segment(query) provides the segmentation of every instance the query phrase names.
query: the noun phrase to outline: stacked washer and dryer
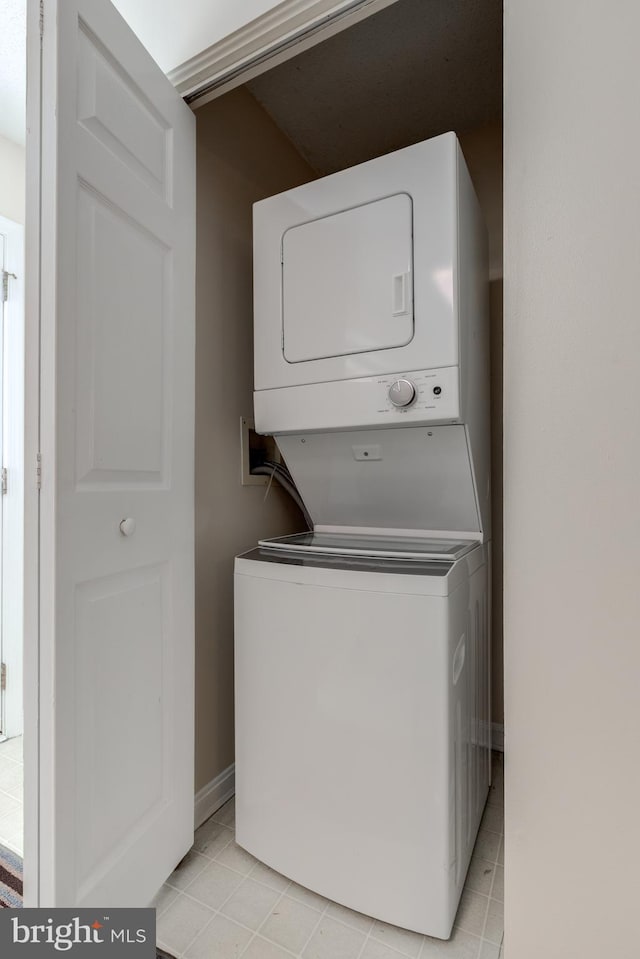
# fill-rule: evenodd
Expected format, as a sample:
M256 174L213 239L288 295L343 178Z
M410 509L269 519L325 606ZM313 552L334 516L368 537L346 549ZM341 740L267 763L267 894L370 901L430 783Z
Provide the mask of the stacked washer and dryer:
M264 200L254 206L255 334L255 423L259 433L273 434L314 524L312 531L262 542L235 563L236 842L269 866L321 895L380 920L436 937L449 938L490 782L490 484L488 279L486 233L470 177L455 134L446 134Z

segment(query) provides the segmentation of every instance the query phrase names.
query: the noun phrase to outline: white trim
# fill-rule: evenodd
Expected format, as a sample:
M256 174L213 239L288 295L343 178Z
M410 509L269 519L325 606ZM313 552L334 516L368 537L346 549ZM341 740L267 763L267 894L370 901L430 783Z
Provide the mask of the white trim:
M195 828L197 828L204 822L235 794L235 764L231 764L217 776L201 789L195 795L194 816Z
M492 725L492 749L502 752L504 752L504 725L493 722Z
M398 1L396 0L284 0L278 5L183 63L168 73L169 78L183 96L189 100L198 98L195 106L200 106L227 91L340 31Z
M24 694L24 907L40 906L40 779L39 756L40 737L39 720L40 686L39 495L36 479L36 457L39 450L40 422L40 275L41 229L41 149L42 45L40 31L40 0L27 0L27 96L25 254L25 387L24 582L24 643L23 648ZM55 178L55 168L47 171L49 178ZM51 239L50 231L46 231L46 242Z
M24 486L24 355L25 323L24 300L25 283L24 264L24 226L0 216L0 233L6 237L6 257L4 267L11 275L8 284L8 298L4 308L4 332L2 389L4 394L2 405L2 466L7 469L7 492L2 497L2 626L2 658L7 670L7 689L2 695L2 731L8 739L23 734L23 570Z

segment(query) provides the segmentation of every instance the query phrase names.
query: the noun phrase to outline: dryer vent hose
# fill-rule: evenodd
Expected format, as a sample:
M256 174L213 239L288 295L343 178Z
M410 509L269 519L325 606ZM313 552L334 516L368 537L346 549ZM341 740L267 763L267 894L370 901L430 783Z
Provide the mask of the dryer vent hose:
M266 475L274 479L286 490L302 512L309 530L313 530L313 522L308 512L290 473L284 464L269 460L265 460L261 465L255 467L250 471L254 475Z

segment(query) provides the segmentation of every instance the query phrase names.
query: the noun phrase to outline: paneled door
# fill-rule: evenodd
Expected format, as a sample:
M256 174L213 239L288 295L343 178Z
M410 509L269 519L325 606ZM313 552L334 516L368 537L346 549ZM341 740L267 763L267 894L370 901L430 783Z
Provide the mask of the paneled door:
M27 493L27 672L26 871L29 905L146 905L193 842L193 691L194 681L193 534L195 118L108 0L47 0L30 3L28 138L28 366L27 443L32 470Z

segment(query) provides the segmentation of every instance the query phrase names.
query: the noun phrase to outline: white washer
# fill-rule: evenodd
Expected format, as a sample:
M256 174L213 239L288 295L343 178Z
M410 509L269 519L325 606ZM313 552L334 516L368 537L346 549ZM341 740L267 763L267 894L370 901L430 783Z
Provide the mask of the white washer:
M348 554L330 554L331 536L307 534L297 553L286 540L279 549L262 546L236 559L236 841L268 865L306 887L351 908L390 923L436 937L449 938L489 785L490 749L488 673L487 547L472 542L384 539L377 544L369 537L353 537ZM438 559L399 558L421 553ZM332 548L345 549L344 536Z

